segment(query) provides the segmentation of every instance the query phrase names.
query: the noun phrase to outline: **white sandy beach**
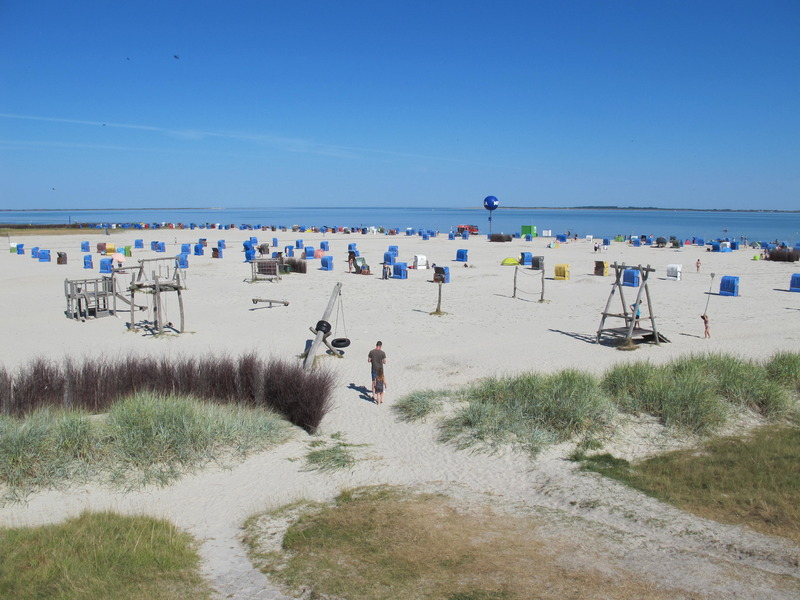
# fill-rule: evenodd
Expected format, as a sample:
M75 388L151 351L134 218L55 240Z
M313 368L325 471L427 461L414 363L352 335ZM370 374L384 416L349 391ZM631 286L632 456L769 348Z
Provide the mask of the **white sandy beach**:
M800 294L789 293L789 280L800 264L752 260L755 250L714 253L695 247L656 249L613 242L606 252L596 253L587 239L546 248L551 239L490 243L483 234L468 240L377 235L197 230L117 230L108 235L11 235L9 243L25 243L24 256L0 251L0 308L4 317L1 362L12 369L40 355L55 360L92 356L237 354L252 350L265 357L293 358L303 352L337 282L342 282L342 310L335 336L352 340L342 360L327 356L321 361L337 373L334 410L324 419L318 436L342 432L349 442L359 444L357 465L349 472L321 473L302 470L309 436L298 430L292 441L228 470L212 469L187 477L172 486L123 494L98 486L37 494L26 504L0 507L1 526L32 525L57 521L89 509L165 517L200 539L205 572L222 598L286 598L251 566L240 542L241 526L248 515L301 498L327 500L348 487L386 483L444 490L454 495L543 514L563 539L575 542L578 565L581 546L594 535L609 545L609 569L629 569L658 585L685 590L685 597L797 598L800 588L800 549L787 541L694 517L599 477L576 472L567 445L552 448L536 459L510 451L491 455L459 451L436 442L435 422L404 424L391 411L392 402L412 390L460 386L485 376L532 370L546 372L572 367L599 373L617 362L648 360L658 363L697 352L727 352L760 360L779 350L797 350L800 336ZM123 247L142 237L145 247L126 262L178 254L181 245L201 237L209 238L205 256L190 256L185 295L186 334L155 337L127 331L128 312L83 323L65 318L64 279L98 277L99 254L94 253L95 269L84 270L80 241L111 242ZM594 340L614 277L593 276L594 260L653 266L649 289L658 329L671 342L622 352ZM329 243L335 270L322 272L319 260L309 261L308 273L287 275L279 282L249 283L250 265L244 262L241 242L252 235L271 244L277 236L280 250L300 239L317 249L323 239ZM632 459L686 442L644 421L627 424L607 444L604 450ZM451 269L451 282L442 286L442 316L432 316L438 293L431 270L409 270L407 280L381 280L381 261L389 245L399 246L399 260L413 264L414 254ZM388 387L382 407L365 401L356 387L370 387L367 354L378 339L384 343ZM518 257L522 251L545 257L545 303L540 303L540 272L520 267L518 297L512 299L514 268L499 264L505 257ZM347 273L347 245L354 242L373 270L369 277ZM740 276L738 297L718 296L720 278L725 275ZM29 256L33 245L52 250L52 263L40 263ZM570 281L552 280L556 263L570 264ZM682 280L665 279L667 264L683 264ZM707 302L712 338L704 341L701 318ZM255 297L289 301L289 306L252 304ZM210 257L218 238L228 245L221 260ZM150 251L152 240L166 241L165 255ZM453 259L461 248L468 250L468 268ZM68 252L68 265L56 265L56 251ZM177 323L177 304L168 305L168 319ZM635 288L624 288L629 304L635 299Z

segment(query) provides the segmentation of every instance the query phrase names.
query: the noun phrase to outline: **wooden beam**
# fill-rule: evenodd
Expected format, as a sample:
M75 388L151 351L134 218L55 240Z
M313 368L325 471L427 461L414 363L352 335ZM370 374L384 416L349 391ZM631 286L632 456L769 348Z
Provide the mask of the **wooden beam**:
M303 366L304 370L309 370L313 365L315 356L320 344L321 344L325 333L317 330L316 336L305 358ZM335 285L327 306L321 320L328 322L337 298L340 294L342 285L340 282Z

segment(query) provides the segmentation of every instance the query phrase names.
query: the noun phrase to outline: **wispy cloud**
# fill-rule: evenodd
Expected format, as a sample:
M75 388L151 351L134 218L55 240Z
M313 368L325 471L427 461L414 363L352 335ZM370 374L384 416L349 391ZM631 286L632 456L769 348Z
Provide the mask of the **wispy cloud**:
M286 152L333 157L350 160L360 160L369 155L431 161L437 161L486 166L481 162L426 154L399 152L390 150L322 143L302 138L296 138L259 133L232 131L211 131L199 129L174 129L147 125L73 119L53 117L0 113L0 119L9 119L59 123L98 127L108 127L152 132L162 134L174 139L190 141L202 141L211 138L224 139L257 146L274 148ZM132 150L127 147L61 142L30 142L30 145L53 146ZM517 169L513 165L502 165L507 168ZM19 145L26 142L12 142Z

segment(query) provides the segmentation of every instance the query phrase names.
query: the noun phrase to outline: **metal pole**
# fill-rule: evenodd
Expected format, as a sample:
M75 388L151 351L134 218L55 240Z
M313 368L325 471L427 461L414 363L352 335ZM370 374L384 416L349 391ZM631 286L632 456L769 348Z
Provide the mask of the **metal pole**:
M710 300L711 295L711 291L713 284L715 273L712 272L710 275L711 275L711 281L708 294L706 306L703 314L707 314L707 311Z

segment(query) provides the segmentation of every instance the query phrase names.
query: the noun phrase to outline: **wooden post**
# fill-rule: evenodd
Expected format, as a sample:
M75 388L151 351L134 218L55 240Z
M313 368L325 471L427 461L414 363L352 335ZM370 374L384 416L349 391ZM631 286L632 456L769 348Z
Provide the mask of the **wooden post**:
M439 287L438 292L438 298L437 307L435 311L430 313L432 315L443 315L447 313L441 311L442 286L443 282L441 281L437 281Z
M180 333L184 333L184 309L181 290L182 290L181 279L179 271L176 270L175 276L176 284L176 290L178 299L180 316Z
M161 322L162 318L161 313L162 311L160 291L159 278L154 274L154 322L154 328L157 333L161 333L162 326Z
M325 333L317 330L316 336L305 358L303 366L304 370L309 370L313 365L315 356L320 344L321 344ZM338 295L340 294L342 284L340 282L335 285L327 306L321 320L328 321Z
M542 267L541 272L541 290L540 303L544 302L545 277L544 265L543 264L539 265Z
M517 281L518 269L518 265L515 265L515 268L513 282L513 291L512 298L516 298Z

